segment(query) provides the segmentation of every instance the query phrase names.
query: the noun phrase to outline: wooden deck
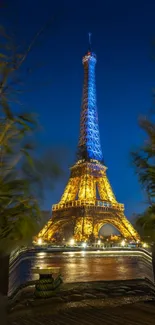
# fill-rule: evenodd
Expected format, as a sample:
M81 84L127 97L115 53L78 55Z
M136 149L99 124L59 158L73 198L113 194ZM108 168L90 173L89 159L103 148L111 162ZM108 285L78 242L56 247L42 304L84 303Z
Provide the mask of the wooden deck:
M93 305L90 300L89 305L85 305L80 307L79 308L77 302L74 306L68 307L63 310L59 309L56 313L51 312L50 307L48 309L43 306L37 311L35 310L28 313L22 314L16 315L16 317L10 318L8 322L9 325L79 325L102 325L100 324L109 325L155 325L155 302L144 302L132 304L127 304L123 306L111 307L98 307Z

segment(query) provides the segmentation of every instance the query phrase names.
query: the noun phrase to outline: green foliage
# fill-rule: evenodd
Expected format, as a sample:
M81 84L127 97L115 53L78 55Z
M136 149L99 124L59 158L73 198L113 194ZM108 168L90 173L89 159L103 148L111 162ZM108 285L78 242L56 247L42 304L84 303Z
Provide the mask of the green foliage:
M152 116L152 121L151 119L141 118L139 123L141 128L145 131L147 138L143 146L141 146L138 150L131 153L132 159L133 164L140 183L141 184L143 189L147 195L149 204L154 206L155 202L155 124L153 118L155 116Z
M35 148L33 144L33 136L37 127L36 118L30 114L19 112L19 107L17 110L18 99L21 89L19 88L20 82L20 69L27 57L31 49L34 39L26 49L22 52L20 47L14 46L10 37L1 28L0 33L1 44L3 44L0 56L0 146L0 253L9 253L17 247L31 240L33 235L36 235L40 228L41 216L41 211L40 204L43 193L45 182L50 180L53 184L53 179L59 175L60 169L53 160L53 157L48 158L48 166L46 155L43 155L41 160L36 157Z
M28 177L23 169L23 163L34 169L33 161L29 152L30 151L24 143L24 139L31 130L31 126L24 122L22 118L13 117L12 119L4 118L0 120L0 252L4 249L7 251L13 249L22 242L31 237L37 230L37 226L41 214L39 206L38 198L32 191L31 181L33 184L33 179ZM33 126L33 119L32 124Z
M138 216L136 222L136 227L141 236L143 240L150 242L155 241L155 131L154 112L150 119L145 118L141 118L139 122L140 127L145 131L147 138L144 144L136 151L132 153L132 161L137 175L142 188L147 196L149 206L144 213Z
M151 243L151 242L155 242L155 205L153 205L146 209L144 213L138 216L137 215L137 219L135 223L136 228L140 235L143 241Z

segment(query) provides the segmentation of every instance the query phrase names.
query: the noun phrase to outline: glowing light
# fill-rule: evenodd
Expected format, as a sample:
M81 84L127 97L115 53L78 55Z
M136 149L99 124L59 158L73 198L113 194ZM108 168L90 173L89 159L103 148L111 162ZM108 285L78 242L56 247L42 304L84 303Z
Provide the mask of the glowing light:
M78 149L78 159L82 160L93 159L98 161L102 161L103 159L102 151L100 142L100 138L98 122L96 94L95 73L96 57L88 51L88 55L84 56L83 59L84 69L85 71L84 75L83 98L81 118L81 122L80 135Z
M68 252L70 257L74 257L76 255L72 252Z
M101 244L101 240L98 240L97 244L98 243L99 246Z
M77 161L71 169L71 175L59 203L52 206L52 217L44 227L39 234L45 241L49 241L54 238L55 232L61 232L63 236L63 221L61 224L64 215L64 211L66 208L67 216L65 222L71 225L72 216L74 211L78 212L75 220L75 224L73 232L76 241L85 241L92 233L97 239L99 230L104 224L109 223L116 227L122 235L128 239L133 238L135 241L139 239L139 235L124 215L124 205L117 202L109 181L106 174L106 168L103 164L103 158L100 140L97 109L96 89L95 78L95 66L97 61L96 56L90 49L83 58L84 74L83 97L80 124L80 133L78 145ZM73 246L75 243L71 240L69 245ZM83 217L87 209L87 217ZM92 219L95 219L95 223L93 223ZM84 242L82 247L86 247Z
M125 244L125 240L122 240L121 245L123 247L124 247L126 243Z
M148 244L144 243L142 244L143 248L147 248L148 246Z
M42 245L43 241L42 238L38 238L37 243L38 245Z
M75 243L75 240L73 239L70 240L70 244L72 247Z
M38 257L42 258L43 257L47 255L47 253L45 252L39 252L38 255Z
M87 245L84 241L84 243L82 243L82 247L85 248L87 247Z

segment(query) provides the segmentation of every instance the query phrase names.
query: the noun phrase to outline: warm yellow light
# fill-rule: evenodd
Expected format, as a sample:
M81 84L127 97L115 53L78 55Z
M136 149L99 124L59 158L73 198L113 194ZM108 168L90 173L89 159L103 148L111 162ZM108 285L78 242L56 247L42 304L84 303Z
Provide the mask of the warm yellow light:
M38 245L42 245L42 238L38 238L38 242L37 240Z
M86 248L87 246L87 244L85 242L82 244L83 248Z
M75 240L73 239L70 240L70 244L72 247L75 243Z
M125 245L125 240L122 240L121 245L123 248Z
M54 235L59 229L59 211L60 213L60 221L64 210L67 209L68 216L65 223L71 222L71 217L73 212L72 208L76 207L77 210L88 208L88 214L89 216L83 219L83 217L76 218L76 221L73 234L76 242L83 242L89 238L90 234L93 234L97 239L99 234L99 230L105 223L112 223L119 231L122 235L125 241L127 237L125 247L128 240L132 238L138 242L139 236L124 215L124 205L117 203L117 202L106 174L106 168L97 161L86 162L82 159L77 162L71 169L71 177L70 177L64 192L59 203L52 206L53 216L38 235L45 241L49 241L54 239ZM92 207L96 206L98 213L95 218L95 226L93 223L92 213L94 213ZM74 246L74 242L69 240L68 244ZM118 217L113 217L117 209ZM96 178L96 171L98 176ZM108 215L106 214L108 209ZM101 211L102 215L99 215ZM99 247L100 243L98 243ZM102 246L102 239L101 244Z
M145 243L144 242L142 246L145 248L149 246Z
M101 240L98 240L98 245L102 244L101 243Z

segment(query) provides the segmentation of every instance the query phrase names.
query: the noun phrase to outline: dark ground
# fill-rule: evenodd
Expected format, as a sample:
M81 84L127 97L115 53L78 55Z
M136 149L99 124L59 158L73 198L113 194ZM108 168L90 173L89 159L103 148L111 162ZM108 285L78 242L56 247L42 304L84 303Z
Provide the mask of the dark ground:
M34 299L32 295L34 291L34 287L21 293L23 295L18 296L10 306L8 321L8 325L71 325L69 324L78 325L97 325L101 324L108 325L155 325L155 290L153 285L147 280L138 280L122 281L83 283L79 283L66 285L62 285L61 290L52 298L45 300L41 299L41 300Z
M9 325L57 325L78 325L76 324L83 325L102 325L100 324L109 325L148 325L155 325L155 303L141 303L129 304L121 306L113 307L103 307L95 305L91 302L86 306L80 306L76 303L74 307L66 308L66 309L53 314L50 310L50 308L45 310L43 306L38 313L33 312L30 314L20 315L14 319L9 319Z

